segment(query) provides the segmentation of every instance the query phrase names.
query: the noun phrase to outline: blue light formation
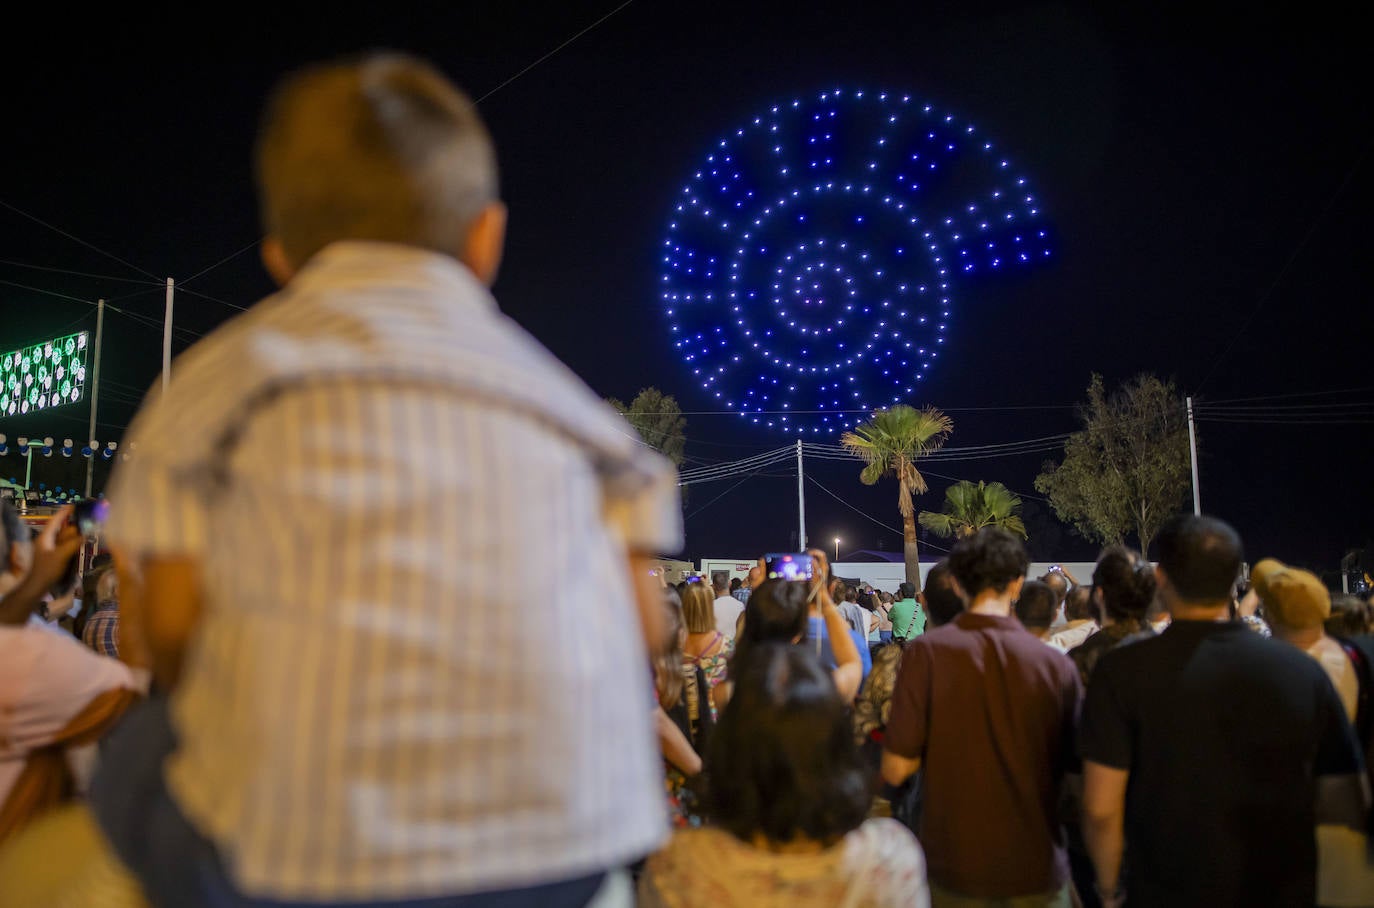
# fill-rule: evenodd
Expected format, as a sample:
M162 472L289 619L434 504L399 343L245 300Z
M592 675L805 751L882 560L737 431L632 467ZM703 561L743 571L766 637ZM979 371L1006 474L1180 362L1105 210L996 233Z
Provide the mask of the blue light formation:
M674 347L710 401L756 424L799 435L828 435L852 426L874 409L910 401L947 347L956 289L973 280L1038 265L1051 258L1050 227L1028 179L974 126L906 93L836 89L776 104L716 142L674 200L661 250L660 293Z

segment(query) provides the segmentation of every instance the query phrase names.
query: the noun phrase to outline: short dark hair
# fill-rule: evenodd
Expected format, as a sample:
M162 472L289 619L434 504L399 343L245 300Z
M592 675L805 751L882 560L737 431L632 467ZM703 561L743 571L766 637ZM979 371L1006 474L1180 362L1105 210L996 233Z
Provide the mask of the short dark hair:
M1374 631L1374 611L1369 603L1353 595L1333 595L1331 599L1331 612L1325 623L1325 631L1330 635L1347 638L1369 634Z
M1101 590L1104 611L1114 620L1138 620L1146 618L1156 591L1156 579L1152 568L1133 551L1121 546L1111 546L1100 555L1093 574L1093 587Z
M710 818L743 842L751 842L758 833L773 842L789 842L801 837L825 844L835 843L864 822L871 802L871 786L853 737L851 718L829 674L807 648L768 643L755 648L739 667L733 693L709 742L706 767L711 780L707 799Z
M899 584L896 595L898 599L907 599L914 598L916 591L916 587L910 582L903 581Z
M923 593L925 605L930 623L937 626L949 623L966 608L966 602L954 582L947 560L942 560L928 570Z
M741 578L737 577L732 577L729 586L732 593L738 590L742 586L743 582Z
M1086 620L1094 617L1092 601L1093 586L1078 586L1071 589L1065 599L1065 616L1067 620Z
M712 587L718 595L728 592L729 588L729 572L719 570L711 572L711 577Z
M1014 606L1015 615L1027 629L1038 632L1048 629L1052 623L1058 604L1057 594L1047 583L1037 580L1031 580L1024 583L1020 594Z
M763 581L751 594L742 612L743 622L729 665L729 676L733 678L751 650L770 642L790 644L799 637L804 638L807 632L810 609L811 589L809 583L774 578Z
M1024 577L1029 566L1029 560L1022 542L1008 531L993 527L986 527L956 543L948 559L950 568L970 601L984 591L990 590L1000 593L1016 580Z
M1186 602L1208 603L1229 600L1239 574L1244 555L1240 537L1230 525L1216 518L1184 514L1176 516L1164 524L1156 538L1159 566L1167 576L1170 584L1180 599Z

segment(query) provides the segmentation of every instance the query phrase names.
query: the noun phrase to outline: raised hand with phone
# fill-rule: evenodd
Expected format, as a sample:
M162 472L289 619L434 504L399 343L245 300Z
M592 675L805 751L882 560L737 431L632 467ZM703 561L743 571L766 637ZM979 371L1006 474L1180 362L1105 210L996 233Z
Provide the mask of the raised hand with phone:
M827 556L823 550L815 548L807 550L812 562L812 614L821 617L836 665L831 675L843 700L850 703L857 695L864 677L862 658L851 634L849 626L831 598L829 591L830 570ZM821 642L818 636L815 643L819 650Z
M74 510L70 505L60 509L52 515L37 536L30 543L26 540L10 540L11 544L19 543L22 549L27 548L27 570L16 585L8 591L0 602L0 625L17 625L25 623L48 594L71 575L72 567L85 538L72 521ZM73 578L66 583L68 589L74 582Z

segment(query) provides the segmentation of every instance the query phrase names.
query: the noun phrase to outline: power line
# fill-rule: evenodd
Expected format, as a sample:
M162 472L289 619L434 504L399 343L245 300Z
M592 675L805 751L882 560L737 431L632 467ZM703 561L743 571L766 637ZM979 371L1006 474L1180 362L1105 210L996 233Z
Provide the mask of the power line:
M14 206L0 199L0 205L7 209L47 228L77 243L116 261L135 271L157 280L159 276L137 266L107 251Z
M1275 291L1310 240L1315 234L1318 227L1332 209L1336 201L1344 192L1374 145L1374 140L1371 140L1360 153L1340 184L1311 224L1268 288L1260 297L1239 329L1232 334L1230 342L1220 355L1213 360L1211 367L1197 387L1195 393L1200 392L1219 366L1231 352L1240 338L1248 328L1258 313Z
M190 295L198 297L227 306L234 309L245 312L248 311L248 307L217 298L194 290L188 289L179 284L174 286L175 292L183 292Z
M723 492L714 498L709 502L684 517L684 522L694 517L733 491L753 477L746 477Z
M155 283L146 279L139 279L98 274L48 266L37 265L5 259L0 259L0 264L40 271L111 281L144 284Z
M1308 397L1326 397L1344 394L1359 393L1374 391L1374 387L1362 387L1304 392L1295 392L1273 395L1266 395L1218 400L1195 401L1195 407L1245 403L1256 401L1279 400Z
M625 0L621 4L578 32L568 39L477 99L475 103L479 105L494 94L524 75L568 46L585 34L609 19L631 4L635 0Z
M178 282L178 290L186 284L223 265L246 252L256 247L262 242L261 237L233 253L225 257L213 264Z

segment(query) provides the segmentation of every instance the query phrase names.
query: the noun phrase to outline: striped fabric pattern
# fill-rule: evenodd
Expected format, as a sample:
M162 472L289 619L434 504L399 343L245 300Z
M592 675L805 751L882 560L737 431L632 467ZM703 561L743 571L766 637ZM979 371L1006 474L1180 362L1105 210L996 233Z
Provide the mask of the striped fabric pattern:
M626 549L673 552L681 547L680 509L672 465L644 447L616 414L522 330L500 315L487 291L451 258L400 246L345 242L323 251L283 290L179 358L168 396L145 405L111 491L110 539L145 555L194 556L203 564L207 609L171 707L182 748L168 763L168 784L185 814L221 848L230 876L248 894L291 900L355 900L451 894L569 878L631 862L656 847L666 831L661 769L651 725L652 683L626 571Z

